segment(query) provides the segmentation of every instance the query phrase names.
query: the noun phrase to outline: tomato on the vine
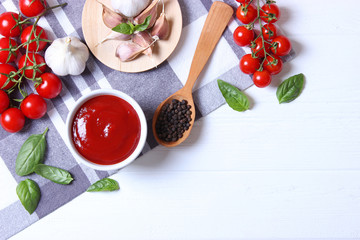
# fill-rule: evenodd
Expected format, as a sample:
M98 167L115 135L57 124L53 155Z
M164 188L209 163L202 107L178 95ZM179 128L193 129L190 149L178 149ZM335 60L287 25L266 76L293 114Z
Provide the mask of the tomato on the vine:
M27 47L29 51L32 51L37 52L43 50L46 46L47 42L45 41L41 41L40 39L48 40L47 35L44 29L39 26L36 26L35 30L32 32L33 27L32 25L27 27L23 30L23 31L21 35L21 42L22 44L28 41L34 40L35 38L39 36L39 38L40 38L38 42L36 41L32 42L29 44L24 46L25 50Z
M249 45L254 38L254 31L252 30L250 30L244 26L240 26L236 28L233 34L234 41L237 45L241 46L245 46Z
M247 54L243 56L240 61L240 68L243 73L248 74L254 74L260 67L260 59L258 58L253 58L251 54Z
M265 51L268 52L270 52L270 49L271 45L269 43L265 42L265 46L263 48L263 41L260 37L256 39L254 43L251 47L252 52L254 53L256 57L261 58L263 58L265 55Z
M46 66L44 58L40 55L36 53L28 53L28 57L26 60L26 55L24 55L20 58L19 63L19 69L23 68L25 65L25 59L26 61L26 67L32 67L35 69L26 69L25 72L25 76L30 79L34 77L34 70L35 72L35 77L40 77L43 72L45 72L46 68Z
M10 103L10 100L6 92L5 92L1 90L0 91L0 114L4 112L8 107Z
M23 127L25 123L25 118L23 113L17 108L10 108L8 109L2 113L1 118L1 125L3 128L5 130L11 133L14 133L20 131Z
M270 74L267 70L264 70L260 71L256 71L253 76L253 81L256 86L260 88L262 88L268 86L271 82L272 78Z
M272 42L271 51L278 56L284 56L290 53L291 49L291 44L290 40L286 37L281 35L282 36L278 36L272 40Z
M266 40L270 40L276 37L277 35L277 29L275 25L271 23L270 23L263 25L262 32L263 36Z
M278 6L276 4L272 3L270 4L266 4L262 6L260 13L260 17L262 21L269 23L273 23L277 21L280 17L280 10Z
M42 117L46 114L47 109L47 105L45 100L40 96L36 94L30 94L23 100L20 106L21 110L26 117L32 119L38 119Z
M283 63L279 56L274 56L268 55L265 59L264 63L263 68L268 71L271 75L275 75L281 72L283 65Z
M19 6L21 13L27 17L34 17L39 15L45 11L46 7L46 1L44 0L20 0L19 2Z
M14 62L19 52L19 50L14 50L18 47L17 42L10 38L5 37L0 39L0 63L5 63Z
M5 37L16 37L20 35L21 29L19 25L17 25L17 21L22 20L18 13L12 12L5 12L0 15L0 34L4 36Z
M0 64L0 89L5 89L5 90L9 89L15 85L15 82L11 81L11 78L10 81L6 84L6 83L8 80L8 76L5 75L9 75L12 72L17 72L16 68L9 64ZM14 76L14 79L17 79L17 76ZM6 85L4 86L5 83Z
M62 83L60 79L55 74L51 73L45 73L40 76L40 77L42 80L41 84L36 87L36 90L38 94L44 98L51 99L57 97L60 93L62 89Z
M237 9L236 13L236 17L244 24L248 24L252 22L256 19L257 15L257 11L255 7L253 5L249 4L241 4Z

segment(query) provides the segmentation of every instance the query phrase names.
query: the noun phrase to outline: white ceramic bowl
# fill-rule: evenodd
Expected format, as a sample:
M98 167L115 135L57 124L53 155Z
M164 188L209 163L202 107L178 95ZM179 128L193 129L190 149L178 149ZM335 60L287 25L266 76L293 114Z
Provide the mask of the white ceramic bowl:
M72 154L78 162L97 170L106 170L104 171L112 170L116 170L122 168L126 166L136 159L141 152L145 144L147 135L147 124L146 119L144 113L138 103L132 98L123 92L111 89L101 89L92 91L88 94L83 95L80 99L78 99L74 106L69 113L67 118L66 125L66 138L68 142L68 145ZM129 157L122 161L118 163L110 165L102 165L94 163L88 160L81 155L77 150L73 142L72 137L72 127L73 119L75 115L78 110L84 103L93 98L102 95L112 95L120 98L124 100L130 104L135 110L138 115L140 122L141 129L139 142L133 153Z

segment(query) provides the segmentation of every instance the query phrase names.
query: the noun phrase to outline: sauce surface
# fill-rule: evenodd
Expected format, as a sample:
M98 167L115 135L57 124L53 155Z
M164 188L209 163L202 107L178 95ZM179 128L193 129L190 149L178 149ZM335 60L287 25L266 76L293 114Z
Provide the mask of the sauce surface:
M124 160L133 153L139 142L141 129L140 120L134 108L124 100L118 97L110 95L101 95L93 98L84 103L75 114L72 126L72 139L77 150L80 154L88 160L94 163L104 165L109 165L118 163Z

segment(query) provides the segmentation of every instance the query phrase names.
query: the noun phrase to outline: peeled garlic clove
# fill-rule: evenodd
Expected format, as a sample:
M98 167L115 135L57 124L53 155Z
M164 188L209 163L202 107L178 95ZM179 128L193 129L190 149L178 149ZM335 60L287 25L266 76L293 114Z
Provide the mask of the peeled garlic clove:
M153 41L152 37L151 36L148 31L141 31L143 32L139 32L134 35L132 41L142 47L148 47ZM150 47L142 53L150 57L152 54L152 47Z
M120 13L129 18L130 18L134 17L138 15L149 5L151 0L112 0L111 3L113 8L116 12Z
M170 28L169 23L164 13L161 13L160 17L157 20L151 32L151 33L152 36L156 36L160 39L167 39L168 37L170 32Z
M131 39L132 35L124 34L118 32L112 31L112 32L99 42L96 46L98 46L98 45L103 43L109 40L117 40L126 41Z
M125 19L119 14L107 7L105 5L99 2L101 4L102 4L103 10L103 11L102 15L104 24L109 28L111 28L111 29L123 22L125 22Z
M143 11L136 17L134 19L134 23L137 24L142 24L148 16L151 16L150 22L148 26L148 29L152 27L156 21L158 13L158 6L159 0L153 0L153 2Z

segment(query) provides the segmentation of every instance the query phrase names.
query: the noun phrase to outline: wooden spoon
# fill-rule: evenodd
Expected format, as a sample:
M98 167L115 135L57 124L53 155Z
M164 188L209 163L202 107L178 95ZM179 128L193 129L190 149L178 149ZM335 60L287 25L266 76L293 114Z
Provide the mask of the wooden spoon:
M201 33L192 62L189 75L186 83L184 87L173 94L161 103L157 108L154 114L152 125L152 128L156 141L160 144L167 147L173 147L178 145L184 141L189 135L195 120L195 106L193 101L192 90L195 82L208 60L219 40L224 30L233 14L233 8L222 2L217 1L213 3L210 10ZM165 104L169 103L174 99L180 100L178 101L186 100L191 107L191 117L190 128L184 132L183 137L174 142L167 142L159 139L155 128L157 119L161 109Z

